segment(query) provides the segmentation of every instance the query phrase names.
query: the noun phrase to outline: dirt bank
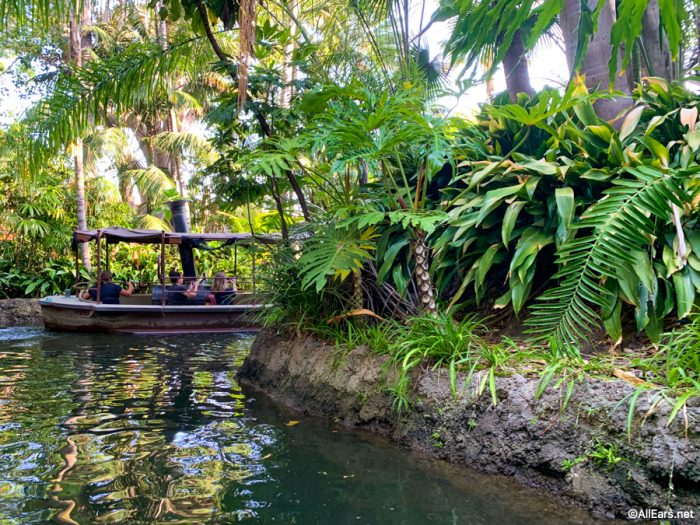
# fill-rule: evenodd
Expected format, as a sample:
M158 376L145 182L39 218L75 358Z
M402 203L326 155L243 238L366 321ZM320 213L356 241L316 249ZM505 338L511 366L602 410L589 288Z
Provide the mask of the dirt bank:
M27 326L42 325L43 323L38 299L2 299L0 302L0 328L4 328L16 326Z
M537 379L517 375L497 379L498 404L493 406L490 395L466 395L457 400L451 393L446 372L423 371L416 379L411 412L398 418L385 384L392 382L381 371L382 359L361 346L343 357L335 348L313 340L260 332L239 374L239 379L285 403L313 414L335 419L340 423L383 433L403 444L420 450L432 456L487 472L507 474L575 501L601 516L627 518L629 509L672 509L700 513L700 408L697 403L678 415L670 426L666 426L671 408L665 404L651 414L649 397L645 393L637 400L634 416L634 432L629 440L626 430L629 400L635 388L622 381L586 380L578 383L563 413L561 407L565 391L549 389L535 401ZM675 523L698 522L694 520L670 520Z

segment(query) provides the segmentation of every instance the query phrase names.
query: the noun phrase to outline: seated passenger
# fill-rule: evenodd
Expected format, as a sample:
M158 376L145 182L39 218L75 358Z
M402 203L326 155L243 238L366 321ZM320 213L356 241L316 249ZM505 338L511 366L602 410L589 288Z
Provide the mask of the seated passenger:
M101 272L99 277L100 281L100 301L104 304L120 304L120 296L130 297L133 292L133 283L129 281L127 290L121 288L120 286L112 282L112 273L106 270ZM83 299L97 300L97 287L92 287L88 290L82 290L80 297Z
M173 270L168 273L172 284L166 287L166 304L171 305L186 305L190 299L196 298L199 283L196 279L189 287L184 285L184 279L181 272Z
M224 272L217 272L214 277L214 281L211 287L211 292L207 297L206 304L213 305L223 305L230 304L233 298L237 295L236 277L234 276L229 283Z

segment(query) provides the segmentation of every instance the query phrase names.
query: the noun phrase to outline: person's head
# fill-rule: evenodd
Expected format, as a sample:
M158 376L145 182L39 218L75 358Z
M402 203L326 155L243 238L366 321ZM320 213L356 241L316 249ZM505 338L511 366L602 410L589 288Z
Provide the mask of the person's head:
M111 272L107 270L103 270L100 274L99 278L101 283L107 283L111 282L113 277Z
M227 283L226 274L223 272L217 272L214 277L214 280L211 287L211 291L223 291L227 288Z
M182 273L176 270L171 270L169 273L169 277L171 281L172 284L182 284L184 281L182 274Z

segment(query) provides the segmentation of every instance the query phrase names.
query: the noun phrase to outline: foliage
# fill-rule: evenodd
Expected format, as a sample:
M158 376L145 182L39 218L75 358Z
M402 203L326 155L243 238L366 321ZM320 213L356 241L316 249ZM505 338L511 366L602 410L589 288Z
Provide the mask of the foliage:
M447 226L431 241L437 255L433 265L439 288L456 305L471 286L476 303L488 295L496 309L509 305L519 314L537 287L552 286L547 281L554 269L549 261L556 253L558 270L552 287L535 306L531 325L538 337L549 338L558 350L576 354L576 345L600 317L614 342L621 338L623 304L633 305L637 328L658 341L664 319L673 311L681 318L691 310L695 293L696 271L690 263L695 234L693 228L697 219L697 146L694 141L694 125L681 123L680 110L695 107L696 97L679 87L650 80L646 88L639 90L640 106L627 117L619 133L594 115L590 97L579 88L564 96L546 90L526 104L485 106L476 126L464 126L457 147L458 171L449 187L441 189L449 201ZM686 239L687 247L681 248L678 238Z

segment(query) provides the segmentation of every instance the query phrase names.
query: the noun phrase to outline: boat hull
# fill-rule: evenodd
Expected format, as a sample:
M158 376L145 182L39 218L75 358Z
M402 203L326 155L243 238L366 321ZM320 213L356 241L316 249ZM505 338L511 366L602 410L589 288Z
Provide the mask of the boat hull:
M74 297L50 296L40 301L45 328L56 331L147 334L194 333L238 332L256 331L258 327L257 314L267 305L255 304L238 304L222 306L166 306L138 304L105 305L81 300Z

